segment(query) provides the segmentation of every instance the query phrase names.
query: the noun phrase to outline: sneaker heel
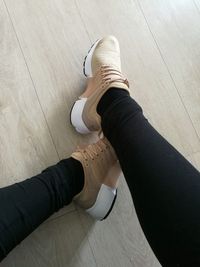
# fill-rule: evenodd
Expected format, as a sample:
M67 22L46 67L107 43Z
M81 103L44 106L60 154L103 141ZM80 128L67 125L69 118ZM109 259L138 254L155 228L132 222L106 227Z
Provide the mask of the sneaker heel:
M88 52L87 56L85 58L83 65L83 72L86 77L92 77L92 68L91 63L93 54L96 47L100 40L97 40L92 46Z
M98 220L104 220L110 213L114 205L116 199L117 193L117 189L114 189L104 184L102 184L99 192L95 203L94 204L91 208L86 210L87 213L95 219Z
M74 104L71 110L70 115L71 124L73 125L77 132L78 132L82 134L87 134L92 132L87 128L87 127L84 122L82 118L82 115L85 104L87 100L87 98L84 98L77 100Z

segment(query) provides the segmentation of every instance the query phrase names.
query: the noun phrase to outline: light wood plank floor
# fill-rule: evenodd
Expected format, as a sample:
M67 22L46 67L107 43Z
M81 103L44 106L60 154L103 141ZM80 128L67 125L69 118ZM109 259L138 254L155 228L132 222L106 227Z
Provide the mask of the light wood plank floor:
M73 102L83 89L85 82L82 72L82 63L85 53L93 42L98 38L108 34L113 34L120 40L123 69L130 81L132 96L141 104L148 119L184 156L200 169L200 4L200 0L109 0L105 1L92 0L0 0L0 186L5 186L36 174L46 167L69 155L80 142L88 143L96 140L96 136L79 136L71 127L69 121L69 113ZM4 267L63 267L67 266L76 267L125 267L155 267L160 266L149 246L140 227L124 177L121 177L118 200L109 218L105 221L96 223L81 210L72 204L58 212L45 222L15 249L8 256L0 265Z

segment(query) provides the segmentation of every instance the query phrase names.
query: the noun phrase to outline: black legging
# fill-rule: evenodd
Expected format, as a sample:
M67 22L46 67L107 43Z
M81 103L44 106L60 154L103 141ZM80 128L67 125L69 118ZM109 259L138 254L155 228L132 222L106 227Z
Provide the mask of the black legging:
M83 186L84 182L83 168L79 161L72 158L68 158L59 162L55 165L48 168L38 175L19 183L14 184L0 189L0 261L17 245L46 219L65 205L71 203L73 197L80 192Z
M141 107L130 97L126 91L117 89L112 89L105 94L98 105L98 111L102 118L102 128L105 135L109 140L114 148L118 157L125 177L131 193L140 223L147 239L150 245L158 259L163 266L200 266L200 173L171 145L152 127L143 115Z
M102 118L102 128L105 135L114 147L118 157L132 196L138 217L144 232L157 258L163 266L200 266L200 176L198 171L160 135L146 120L139 105L130 97L126 91L117 89L110 89L102 98L98 106L98 111ZM74 195L80 191L83 185L83 171L80 163L70 158L47 169L41 174L21 183L0 189L0 255L1 259L15 246L49 216L55 211L70 202Z

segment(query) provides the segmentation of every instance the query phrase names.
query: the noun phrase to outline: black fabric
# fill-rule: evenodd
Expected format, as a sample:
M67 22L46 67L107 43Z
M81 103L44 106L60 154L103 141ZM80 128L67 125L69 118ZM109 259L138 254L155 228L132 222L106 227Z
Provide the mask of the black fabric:
M139 220L148 241L158 259L163 266L200 266L200 173L171 145L152 127L144 116L141 107L131 98L127 92L121 89L113 88L106 92L100 101L97 109L102 119L102 128L105 135L109 140L114 148L119 159L123 172L131 193Z
M55 165L45 169L42 173L24 181L0 189L0 261L18 244L46 219L56 211L57 211L65 205L69 204L74 196L82 190L84 182L84 174L82 166L80 162L72 158L69 158L61 161Z

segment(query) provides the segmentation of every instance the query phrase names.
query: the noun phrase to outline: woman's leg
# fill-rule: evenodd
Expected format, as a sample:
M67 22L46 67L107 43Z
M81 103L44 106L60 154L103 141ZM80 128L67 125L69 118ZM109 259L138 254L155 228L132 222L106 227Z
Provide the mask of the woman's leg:
M69 158L61 161L55 165L48 168L38 175L19 183L6 187L0 189L0 261L18 244L46 219L56 211L57 211L65 205L69 204L74 196L78 194L83 187L84 181L84 175L82 166L80 162L72 158Z
M24 181L4 188L0 189L0 261L20 242L42 223L46 219L56 211L68 204L73 200L96 220L103 220L108 216L115 202L118 181L121 170L115 153L107 138L102 138L97 143L88 145L83 148L79 148L73 153L69 159L62 160L57 164L46 169L42 173Z
M145 234L155 254L163 266L200 266L200 173L172 146L152 127L143 115L141 107L132 99L126 91L112 88L105 93L98 105L97 112L101 115L102 123L102 128L105 135L109 140L114 148L118 157L127 182L132 196L138 217Z

